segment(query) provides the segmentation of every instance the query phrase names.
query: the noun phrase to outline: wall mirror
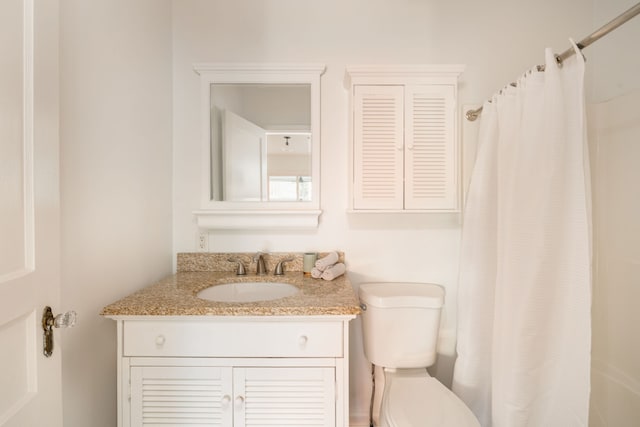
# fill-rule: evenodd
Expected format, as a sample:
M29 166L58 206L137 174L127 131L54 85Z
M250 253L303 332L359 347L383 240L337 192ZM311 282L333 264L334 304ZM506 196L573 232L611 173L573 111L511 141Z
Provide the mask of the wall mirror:
M326 67L315 64L197 64L193 67L200 76L201 86L202 131L202 197L200 209L194 212L200 228L316 228L320 211L320 146L320 77Z

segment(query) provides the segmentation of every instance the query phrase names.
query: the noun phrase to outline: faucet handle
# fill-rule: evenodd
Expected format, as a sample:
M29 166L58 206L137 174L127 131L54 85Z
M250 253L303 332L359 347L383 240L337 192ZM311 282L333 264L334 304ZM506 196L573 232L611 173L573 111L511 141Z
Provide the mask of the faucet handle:
M239 276L246 275L246 269L243 263L240 259L228 259L228 262L237 262L238 264L236 274L237 275Z
M294 258L289 258L287 259L281 260L277 265L274 271L274 275L284 275L284 264L285 262L289 262L294 260Z

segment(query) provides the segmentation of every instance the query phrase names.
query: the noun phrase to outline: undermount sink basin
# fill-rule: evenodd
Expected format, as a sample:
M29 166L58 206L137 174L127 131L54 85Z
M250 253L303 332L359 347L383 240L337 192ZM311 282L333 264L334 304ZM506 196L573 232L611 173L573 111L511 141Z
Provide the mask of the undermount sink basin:
M277 282L241 282L239 283L228 283L212 286L201 291L197 295L198 298L212 301L225 302L253 302L274 300L294 295L299 292L299 288L290 284Z

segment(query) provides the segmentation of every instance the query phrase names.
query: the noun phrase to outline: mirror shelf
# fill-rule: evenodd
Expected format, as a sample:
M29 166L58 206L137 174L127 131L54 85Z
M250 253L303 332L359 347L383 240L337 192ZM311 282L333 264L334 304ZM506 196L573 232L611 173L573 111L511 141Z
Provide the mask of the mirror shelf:
M193 68L200 77L202 153L201 170L201 199L199 208L193 212L200 228L223 229L292 229L317 228L320 211L320 78L326 67L322 64L202 63L196 63Z
M262 230L266 229L289 230L298 230L313 229L318 227L321 210L253 210L243 209L241 210L205 210L195 211L194 214L197 218L197 224L199 228L204 229L249 230Z

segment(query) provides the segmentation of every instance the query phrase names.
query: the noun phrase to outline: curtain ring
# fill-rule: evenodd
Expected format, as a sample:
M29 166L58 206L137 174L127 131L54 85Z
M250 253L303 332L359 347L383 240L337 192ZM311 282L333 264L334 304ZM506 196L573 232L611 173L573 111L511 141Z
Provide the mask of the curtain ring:
M555 59L558 67L562 69L563 63L562 57L558 54L554 54Z

